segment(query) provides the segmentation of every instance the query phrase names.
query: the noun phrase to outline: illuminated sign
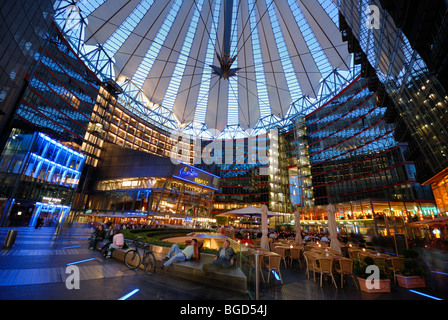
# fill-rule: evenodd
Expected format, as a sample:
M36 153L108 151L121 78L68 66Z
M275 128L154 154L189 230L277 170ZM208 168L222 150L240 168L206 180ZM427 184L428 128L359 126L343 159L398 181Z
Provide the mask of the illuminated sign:
M197 168L185 164L181 164L174 172L178 174L173 174L173 177L184 181L209 188L214 190L218 190L217 185L220 178L214 175Z
M52 204L59 204L63 201L59 198L47 197L43 197L42 200L42 202Z
M206 185L210 184L208 183L210 182L199 178L195 178L194 181L199 184Z
M181 177L189 177L194 178L198 177L199 173L193 168L189 167L182 167L179 171L178 175Z
M122 184L123 187L136 187L140 186L140 181L136 180L132 181L123 181Z

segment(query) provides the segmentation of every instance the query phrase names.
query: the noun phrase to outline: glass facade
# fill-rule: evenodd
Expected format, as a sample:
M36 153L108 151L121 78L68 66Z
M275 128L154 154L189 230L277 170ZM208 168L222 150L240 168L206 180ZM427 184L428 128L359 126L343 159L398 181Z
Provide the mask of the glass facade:
M1 218L1 225L22 225L27 224L34 225L39 214L44 212L54 214L56 209L58 213L65 212L70 208L75 190L77 188L85 160L85 156L52 139L41 133L27 133L19 129L14 129L10 136L2 155L0 162L1 187L0 197L7 199ZM53 225L61 216L53 216L48 223Z
M50 28L53 10L53 1L45 0L28 1L26 0L19 0L15 1L1 1L0 6L0 118L0 135L2 138L1 148L3 148L9 135L11 129L10 124L12 115L17 107L17 103L26 87L30 78L34 72L35 62L39 60L42 52L45 47L45 35Z
M89 124L98 93L100 82L96 77L75 54L58 29L54 27L48 35L48 44L36 66L36 70L22 98L19 106L14 116L16 120L15 127L26 127L51 134L58 138L75 143L80 147L82 143Z
M448 213L448 175L446 171L441 174L437 176L430 182L438 208L441 212Z
M347 41L358 45L360 57L364 57L364 69L371 82L377 82L380 100L387 101L385 117L386 122L396 124L394 137L398 142L407 144L403 153L406 161L411 161L416 165L415 180L422 184L428 185L435 181L431 179L448 168L448 145L447 118L448 95L446 89L446 76L441 72L446 66L446 60L441 58L446 50L446 24L448 20L448 8L445 1L420 2L413 8L428 18L417 23L405 22L410 16L400 14L414 5L409 3L393 1L387 2L377 0L373 1L360 1L358 10L352 10L351 1L339 1L340 17L340 28ZM369 17L365 7L373 4L379 8L379 26L367 29L365 22ZM444 207L439 207L441 211L445 211Z
M334 203L336 211L335 216L340 234L359 233L363 234L388 236L398 233L403 233L406 225L404 224L417 221L434 219L440 216L438 209L433 201L387 201L367 198L359 201L351 201L343 203ZM301 208L301 214L302 228L309 231L320 232L326 232L328 227L326 205L318 205L311 207L307 207Z
M402 153L406 145L401 145L394 140L394 126L385 122L384 117L385 108L378 105L376 94L369 91L368 86L368 80L360 78L349 85L343 93L333 99L329 104L306 116L307 134L309 145L309 153L315 205L344 202L369 198L410 201L419 200L433 200L431 193L427 186L422 186L416 183L414 165L410 162L405 160Z
M176 165L172 163L171 159L152 155L142 151L130 150L111 144L106 144L102 154L103 158L98 167L99 172L94 187L89 196L87 207L89 212L95 212L95 216L102 216L115 221L125 219L140 219L137 223L144 225L157 224L192 225L209 226L212 221L210 214L212 208L214 192L218 191L219 178L195 167L182 163ZM133 160L126 161L131 156Z
M201 140L201 150L202 162L197 166L220 177L219 190L215 193L214 204L214 213L219 213L248 205L259 206L265 203L271 211L287 213L292 211L290 204L288 173L284 164L288 156L286 152L287 146L282 135L276 130L272 130L268 133L244 139L215 140L211 141Z
M280 156L283 160L283 166L287 172L289 188L289 195L291 206L292 206L290 212L295 210L292 208L307 206L305 207L314 206L314 200L310 162L308 149L307 130L304 118L298 118L294 124L283 128L282 133L280 136Z

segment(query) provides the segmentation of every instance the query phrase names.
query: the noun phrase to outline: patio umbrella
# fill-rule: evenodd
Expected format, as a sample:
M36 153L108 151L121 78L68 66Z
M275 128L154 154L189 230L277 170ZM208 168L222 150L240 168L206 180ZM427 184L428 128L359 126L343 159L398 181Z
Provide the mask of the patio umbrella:
M299 211L295 211L297 212L294 212L295 220L295 226L296 232L295 241L300 243L298 244L302 244L303 242L303 240L301 234L300 216L300 212Z
M236 209L226 212L216 215L219 216L241 216L250 217L252 221L252 217L260 217L262 216L261 212L261 208L258 207L248 206L247 207ZM274 212L268 211L267 210L267 215L268 217L275 216L280 216L280 214Z
M328 219L328 226L330 234L330 248L335 250L339 252L341 252L340 242L339 241L337 237L337 229L335 215L335 207L330 203L326 208Z
M266 205L262 205L261 210L262 230L262 236L260 244L261 248L268 249L269 251L268 234L268 209Z
M261 217L261 208L252 206L249 206L237 209L236 209L226 212L218 214L217 216L242 216L251 217L255 216L257 217ZM273 216L279 216L280 214L274 212L268 211L267 212L268 217Z

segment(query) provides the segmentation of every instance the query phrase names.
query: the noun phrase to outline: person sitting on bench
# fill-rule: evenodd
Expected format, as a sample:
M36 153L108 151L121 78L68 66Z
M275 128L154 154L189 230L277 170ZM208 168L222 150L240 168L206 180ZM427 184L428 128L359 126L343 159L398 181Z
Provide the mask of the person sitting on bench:
M191 244L186 247L185 249L181 250L180 249L177 244L173 244L166 258L164 258L165 263L161 266L162 270L170 266L173 262L180 261L190 260L193 257L194 253L194 247L197 243L197 239L192 239Z
M230 248L230 240L226 239L223 244L218 251L215 257L215 260L212 261L211 264L203 264L203 270L206 274L220 268L229 268L235 266L237 256L235 252L231 246Z

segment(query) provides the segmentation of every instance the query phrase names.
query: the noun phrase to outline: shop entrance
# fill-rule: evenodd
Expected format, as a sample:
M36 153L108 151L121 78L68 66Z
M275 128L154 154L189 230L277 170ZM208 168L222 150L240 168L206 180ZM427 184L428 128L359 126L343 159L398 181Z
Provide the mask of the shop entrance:
M59 225L67 216L70 210L70 207L61 205L57 205L44 203L36 203L34 212L31 220L29 226L35 227L39 222L42 227L55 227Z

